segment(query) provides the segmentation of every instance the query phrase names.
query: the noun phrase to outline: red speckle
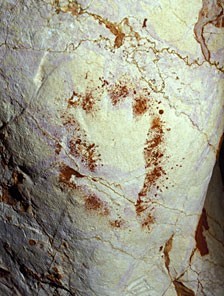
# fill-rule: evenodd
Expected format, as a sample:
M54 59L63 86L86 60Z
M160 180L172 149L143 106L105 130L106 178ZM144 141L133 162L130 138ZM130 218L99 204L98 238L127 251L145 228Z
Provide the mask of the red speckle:
M100 77L99 79L102 83L102 85L100 86L104 87L109 85L109 82L106 80Z
M109 90L109 94L113 105L115 106L123 100L129 95L129 90L127 86L124 82L119 82L112 86Z
M149 105L148 103L148 99L145 97L140 96L140 97L134 99L133 104L133 112L135 116L139 116L145 114L148 109Z
M77 122L72 115L64 113L61 115L62 123L66 128L70 128L72 127L74 129L78 130L79 128L79 126Z
M73 106L74 107L78 106L79 105L79 101L81 98L80 94L76 93L78 92L73 91L72 95L68 100L68 108Z
M100 200L101 199L94 194L91 194L87 196L85 200L85 208L88 210L92 211L96 211L100 214L104 216L110 215L109 214L109 210L104 202Z
M81 104L84 111L85 109L86 113L91 113L93 111L95 103L96 103L96 101L93 96L92 92L87 92L85 96L82 97L82 104Z
M149 230L152 223L153 224L155 221L154 217L150 214L149 213L145 219L143 219L142 223L142 227L144 227L142 228L147 227Z
M148 209L149 205L149 200L145 201L144 202L142 193L140 193L136 203L135 205L136 211L136 213L138 216L147 209Z
M99 161L100 161L100 155L97 151L98 146L93 143L88 143L85 139L77 138L76 139L75 137L70 140L69 145L70 149L70 153L75 156L80 158L82 163L88 167L91 172L95 171Z
M158 185L156 186L157 181L166 173L161 163L162 159L164 155L163 150L164 149L162 145L164 141L164 137L163 124L159 117L155 117L152 122L151 128L148 133L148 137L145 144L144 151L145 165L146 173L144 181L143 186L140 192L139 191L138 199L135 206L137 215L145 211L149 206L150 200L146 198L148 191L154 186L159 189Z
M86 93L84 94L79 93L75 91L74 90L72 95L68 100L68 108L75 107L82 107L82 108L86 113L90 113L95 110L95 105L97 101L97 100L94 96L94 94L97 95L96 88L87 88Z
M124 220L113 220L115 221L110 221L110 225L115 228L121 228L124 224Z

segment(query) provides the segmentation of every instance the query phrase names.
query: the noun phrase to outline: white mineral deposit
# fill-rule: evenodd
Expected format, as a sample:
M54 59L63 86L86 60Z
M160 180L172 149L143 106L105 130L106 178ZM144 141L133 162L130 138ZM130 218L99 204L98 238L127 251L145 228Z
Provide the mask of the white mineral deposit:
M0 208L0 296L224 296L224 206L219 167L215 167L213 181L207 190L218 154L224 127L224 0L138 0L0 0Z

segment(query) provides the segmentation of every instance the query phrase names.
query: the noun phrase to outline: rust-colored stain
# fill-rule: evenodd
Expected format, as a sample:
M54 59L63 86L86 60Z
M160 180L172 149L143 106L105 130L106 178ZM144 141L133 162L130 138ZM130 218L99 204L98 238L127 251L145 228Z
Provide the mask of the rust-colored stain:
M68 98L68 108L72 107L76 107L79 106L80 101L81 97L80 94L79 94L76 92L74 90L70 98Z
M142 223L142 227L145 228L151 229L150 228L150 226L155 222L155 218L150 214L149 213L145 219L143 219Z
M197 42L200 44L203 55L206 60L209 61L211 55L205 40L204 36L204 32L206 25L211 24L221 29L224 25L224 9L223 9L221 1L213 1L211 2L206 0L202 0L203 4L201 10L200 10L197 22L194 27L194 31Z
M159 117L155 117L152 122L151 129L157 129L160 133L161 134L163 132L162 123L161 119Z
M149 227L153 220L154 219L149 210L145 211L150 205L150 201L146 194L153 188L159 189L162 193L162 189L158 185L158 180L162 178L166 173L162 163L163 163L164 153L165 148L164 141L164 131L167 131L171 129L164 129L164 121L161 120L161 116L164 112L159 105L162 102L154 100L150 97L150 90L146 87L140 88L138 83L136 81L132 81L128 75L123 75L113 83L108 82L104 77L98 77L102 85L98 87L102 90L102 94L106 91L114 107L128 99L132 102L132 109L133 115L137 118L147 113L149 117L152 121L147 134L143 151L145 163L145 176L142 188L139 192L135 206L137 216L142 216L137 218L143 227ZM86 90L86 94L85 101L82 94L74 91L72 95L68 100L68 108L62 117L64 126L67 128L70 133L74 130L73 134L68 140L69 149L72 156L80 159L83 165L87 167L90 171L95 172L97 168L102 164L101 156L99 152L99 147L95 143L89 142L85 132L75 120L73 115L68 113L70 108L80 106L87 112L91 111L95 102L93 92ZM110 27L110 22L106 23L115 34L116 32L114 25Z
M173 238L174 234L172 234L170 238L167 241L164 248L164 255L165 265L169 273L169 271L170 259L169 254L172 248Z
M149 107L149 101L147 97L141 96L140 97L134 98L133 103L133 114L136 116L140 116L144 115L147 111Z
M87 113L91 113L94 109L94 105L96 104L96 100L95 100L91 91L87 92L85 96L82 99L82 106L83 110L87 111L85 112Z
M167 175L161 163L162 159L164 155L163 150L164 134L163 123L159 117L155 117L152 122L151 127L147 135L146 143L145 144L144 151L145 165L146 173L142 189L139 193L137 202L136 203L136 212L138 215L146 209L147 209L147 202L150 202L146 199L147 193L152 187L156 185L157 181L164 175Z
M151 188L151 186L156 184L156 182L165 172L161 166L157 166L151 171L147 172L145 178L143 187L139 195L140 197L142 196L146 196L147 193L149 189L149 185Z
M72 96L67 100L68 102L68 108L75 107L80 107L87 113L92 113L95 109L95 107L97 100L94 96L94 92L96 96L96 89L90 89L88 87L85 94L81 94L75 91L73 91Z
M128 97L129 93L129 90L125 82L119 81L119 82L113 85L108 89L109 95L113 105L115 106L119 103L123 101L124 99Z
M196 230L195 235L196 246L200 253L202 257L209 253L209 250L207 244L206 239L203 233L204 230L208 230L209 228L209 226L207 220L207 216L206 211L203 207L202 213L199 220L198 225Z
M95 143L89 142L86 134L84 129L81 128L79 124L75 119L73 115L65 112L61 115L63 125L64 125L68 132L74 134L72 135L71 135L68 141L69 151L71 155L81 160L82 164L86 167L91 171L94 172L99 165L103 165L101 163L101 156L99 152L98 151L99 147ZM88 108L88 104L87 102L86 108Z
M141 197L140 193L139 196L136 202L135 207L136 212L138 216L147 209L148 209L149 206L148 201L144 201Z
M93 143L88 143L84 138L84 140L81 138L72 138L69 143L70 153L76 157L78 157L80 158L82 163L89 168L90 171L94 172L96 169L100 160L101 160L100 157L101 155L97 152L98 146Z
M68 185L68 186L72 188L76 188L76 185L70 180L72 176L75 176L77 178L81 178L85 177L85 176L79 173L79 172L64 164L62 164L60 170L59 181L63 183Z
M194 291L187 287L181 282L177 280L174 280L173 283L174 284L177 295L178 296L195 296L195 295Z
M61 115L62 123L67 129L71 129L72 128L78 131L80 130L80 128L77 122L73 116L69 114L65 114L67 113L65 112Z
M100 214L104 216L110 215L109 214L109 210L104 202L98 197L94 194L89 194L85 199L85 208L88 210L96 211Z
M125 223L125 221L121 219L119 220L110 221L110 225L115 228L121 228Z
M115 46L115 48L117 48L121 47L121 44L122 46L124 41L125 35L125 34L121 32L117 32L119 33L117 34L114 42Z

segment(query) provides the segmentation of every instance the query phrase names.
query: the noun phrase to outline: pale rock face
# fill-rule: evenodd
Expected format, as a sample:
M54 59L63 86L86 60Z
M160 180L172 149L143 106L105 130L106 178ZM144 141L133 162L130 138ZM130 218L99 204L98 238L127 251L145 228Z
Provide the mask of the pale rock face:
M223 295L222 279L224 262L223 253L223 221L218 218L209 205L202 211L224 124L223 109L223 1L174 1L116 1L16 1L2 0L1 5L1 43L0 50L1 68L0 72L1 94L0 106L1 144L1 228L0 289L4 295L71 295L123 296Z

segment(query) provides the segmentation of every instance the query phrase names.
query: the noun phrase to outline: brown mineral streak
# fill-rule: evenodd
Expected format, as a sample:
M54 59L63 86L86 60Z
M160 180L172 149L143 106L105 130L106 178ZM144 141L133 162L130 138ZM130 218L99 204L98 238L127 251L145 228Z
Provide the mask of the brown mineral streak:
M66 13L70 12L72 15L77 16L84 14L86 14L93 17L94 19L98 21L100 25L104 24L107 29L115 36L114 45L115 48L118 48L122 46L124 42L125 36L125 34L122 29L122 25L127 25L133 34L136 39L139 40L140 38L139 34L137 32L133 32L133 28L131 27L129 23L128 18L124 18L120 23L114 23L106 19L99 15L90 12L85 9L82 8L80 4L76 1L72 2L65 6L61 7L60 6L59 0L55 0L54 5L56 8L56 12L58 13L62 12Z
M99 211L99 214L107 216L108 214L109 216L109 211L107 207L106 206L103 201L101 201L99 197L98 198L95 194L91 194L87 196L85 200L85 206L87 210Z
M174 234L172 234L170 238L167 241L164 248L164 255L165 265L168 271L169 271L169 269L170 259L169 254L172 248L173 238Z
M99 24L104 24L106 28L110 30L111 33L115 36L116 36L114 43L114 47L117 48L121 47L121 46L123 43L125 36L125 35L122 31L121 26L119 24L113 23L106 19L96 14L91 13L87 13L90 15L94 17L94 19L98 20L99 22Z
M209 228L209 226L207 220L207 216L206 211L203 207L202 213L199 220L198 225L196 230L195 235L196 246L199 251L201 255L202 256L203 256L209 253L209 251L206 240L205 236L203 234L203 230L208 230Z
M174 280L173 283L174 284L177 295L178 296L195 296L195 295L194 291L193 291L185 286L183 283L177 280Z
M194 27L194 31L197 42L200 44L202 52L206 60L209 61L210 59L210 52L207 45L203 33L204 35L204 29L206 25L211 24L215 25L217 27L223 27L223 18L224 10L223 12L222 2L224 1L215 1L203 0L203 4L202 8L199 13L198 20Z

